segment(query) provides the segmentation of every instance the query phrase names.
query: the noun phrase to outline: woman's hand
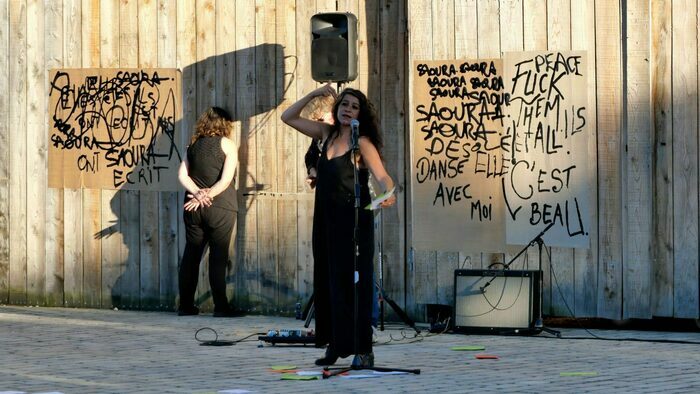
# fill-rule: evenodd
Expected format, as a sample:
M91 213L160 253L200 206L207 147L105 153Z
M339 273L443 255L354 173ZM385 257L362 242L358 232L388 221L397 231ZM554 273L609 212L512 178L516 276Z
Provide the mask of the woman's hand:
M205 189L201 189L193 196L196 201L203 207L207 207L211 206L213 201L209 194L210 189L206 188Z
M335 100L337 97L337 93L335 89L333 88L331 83L330 82L318 88L312 92L312 96L316 97L325 96L330 96L334 98Z
M397 199L395 194L392 194L390 197L385 200L386 201L381 202L379 206L382 208L387 208L393 206L396 202Z
M308 171L308 175L306 179L306 183L310 186L311 189L314 189L316 185L317 179L317 172L315 168L311 167Z
M194 211L201 207L207 207L212 205L213 200L208 194L210 189L206 188L204 189L200 189L196 194L187 193L186 196L189 200L183 206L186 211Z
M192 198L185 203L183 207L185 211L196 211L200 206L200 204L196 199Z

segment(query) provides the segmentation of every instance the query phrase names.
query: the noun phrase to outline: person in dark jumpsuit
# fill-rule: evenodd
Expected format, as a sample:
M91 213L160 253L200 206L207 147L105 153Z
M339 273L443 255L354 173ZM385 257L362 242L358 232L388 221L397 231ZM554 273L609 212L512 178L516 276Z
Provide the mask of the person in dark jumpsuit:
M233 259L231 252L236 233L237 203L237 193L233 183L237 162L237 146L230 137L233 126L232 118L225 109L213 107L208 109L199 117L185 157L180 166L178 176L180 182L187 192L185 200L183 216L186 231L186 244L179 270L179 288L180 298L178 312L180 316L195 315L200 312L194 301L199 273L199 265L207 243L210 249L209 260L209 280L214 307L214 317L231 317L238 315L229 304L226 294L226 268Z

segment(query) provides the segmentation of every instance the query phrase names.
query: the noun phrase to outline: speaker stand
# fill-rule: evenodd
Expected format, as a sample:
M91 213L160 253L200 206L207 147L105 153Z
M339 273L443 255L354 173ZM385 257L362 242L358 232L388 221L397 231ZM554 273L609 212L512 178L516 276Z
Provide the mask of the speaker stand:
M404 323L413 329L419 335L421 331L417 327L415 323L391 298L387 296L384 289L383 248L383 213L381 209L379 209L379 231L378 256L378 265L379 281L376 285L379 297L380 317L380 331L384 331L385 327L385 303L388 303L389 305Z

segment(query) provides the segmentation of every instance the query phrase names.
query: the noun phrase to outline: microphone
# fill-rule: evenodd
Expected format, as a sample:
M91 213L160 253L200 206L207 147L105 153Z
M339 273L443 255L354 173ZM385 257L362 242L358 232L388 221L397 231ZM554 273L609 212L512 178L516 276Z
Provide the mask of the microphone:
M359 135L359 121L356 119L352 119L350 123L351 128L352 132L351 139L352 149L357 151L358 147Z

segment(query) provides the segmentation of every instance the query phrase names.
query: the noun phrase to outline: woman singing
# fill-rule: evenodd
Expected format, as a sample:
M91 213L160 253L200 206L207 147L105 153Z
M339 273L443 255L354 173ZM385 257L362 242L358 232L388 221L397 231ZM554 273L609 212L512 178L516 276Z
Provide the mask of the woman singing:
M282 115L282 121L311 138L324 141L317 167L313 230L314 278L314 292L316 331L316 347L327 346L325 356L315 361L317 365L333 365L339 358L355 354L352 365L364 367L373 367L371 316L373 292L373 257L374 251L373 212L363 208L370 203L368 181L370 172L385 192L394 188L394 184L384 167L380 154L382 143L375 110L362 91L348 88L337 94L331 85L327 84L313 91L290 106ZM299 114L309 101L322 96L337 97L333 107L333 124L304 118ZM355 189L355 168L357 168L360 187L360 206L358 218L358 238L357 274L354 267ZM353 154L351 123L354 119L359 121L359 149ZM390 207L397 200L393 195L382 203L380 207Z

